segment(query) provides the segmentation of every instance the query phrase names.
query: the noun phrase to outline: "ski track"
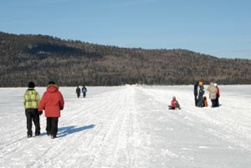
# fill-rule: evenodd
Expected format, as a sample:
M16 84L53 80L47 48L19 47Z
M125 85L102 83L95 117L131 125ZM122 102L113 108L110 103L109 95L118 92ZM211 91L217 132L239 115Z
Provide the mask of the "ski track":
M25 116L22 104L22 95L15 95L9 99L21 100L10 104L8 100L1 100L2 111L0 115L2 136L0 144L1 149L0 158L0 167L74 167L103 168L150 168L187 167L222 168L237 167L244 168L251 164L251 140L250 107L231 104L233 98L240 96L235 92L222 97L219 102L223 104L220 108L200 108L194 107L193 86L159 87L130 85L126 86L102 88L94 87L89 89L86 98L77 98L69 88L60 88L65 98L65 107L59 120L59 127L58 138L52 140L46 136L45 127L46 119L42 115L40 120L42 133L41 137L26 138ZM181 106L182 110L168 110L168 106L171 102L172 96L176 96ZM241 99L241 104L249 105L251 97L244 90L242 96L247 99ZM16 88L12 88L0 95L6 97L15 92ZM9 114L8 111L15 106L14 113ZM44 88L38 88L40 95L42 95ZM207 101L211 105L210 100Z

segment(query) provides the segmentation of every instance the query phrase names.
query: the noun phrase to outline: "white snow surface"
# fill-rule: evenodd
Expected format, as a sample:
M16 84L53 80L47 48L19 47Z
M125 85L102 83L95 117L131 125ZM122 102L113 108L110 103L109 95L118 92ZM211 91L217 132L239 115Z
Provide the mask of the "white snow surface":
M156 86L127 85L114 87L88 87L87 98L77 98L74 87L59 87L65 99L65 107L59 119L59 127L58 138L51 139L45 134L46 119L43 114L40 118L42 135L38 137L27 138L26 121L23 103L23 95L27 88L0 88L0 123L1 127L0 156L0 168L7 168L38 168L42 167L65 168L79 167L84 168L247 168L251 167L251 85L233 85L219 86L221 90L220 107L216 108L207 107L199 108L194 106L193 86ZM173 96L175 95L181 106L182 110L167 110ZM42 97L46 87L35 88ZM207 101L211 106L211 100Z

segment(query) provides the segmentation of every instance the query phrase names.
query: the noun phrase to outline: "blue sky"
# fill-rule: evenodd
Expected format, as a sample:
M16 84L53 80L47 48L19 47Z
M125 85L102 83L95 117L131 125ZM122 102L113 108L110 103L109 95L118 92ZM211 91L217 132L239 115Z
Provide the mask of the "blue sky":
M68 40L79 40L85 42L122 47L153 49L186 49L201 53L208 54L222 58L246 58L251 59L251 0L1 0L0 5L0 31L8 33L21 34L37 34L48 35Z

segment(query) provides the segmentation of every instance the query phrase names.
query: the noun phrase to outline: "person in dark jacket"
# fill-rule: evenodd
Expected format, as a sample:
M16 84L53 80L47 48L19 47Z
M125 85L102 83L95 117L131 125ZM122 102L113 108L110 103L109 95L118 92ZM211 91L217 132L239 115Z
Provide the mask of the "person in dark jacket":
M28 88L25 93L24 96L23 101L25 109L26 120L27 126L27 136L28 138L32 137L32 121L34 122L35 128L35 136L39 136L40 134L40 122L38 110L38 106L40 99L40 97L38 93L34 88L35 88L35 86L34 82L29 82L28 84Z
M197 106L200 107L204 107L204 100L203 96L205 91L204 90L203 82L199 82L199 88L198 95L198 99Z
M196 82L194 86L194 94L195 102L195 106L197 106L198 102L198 90L199 82Z
M60 91L59 92L59 87L52 81L51 80L48 84L47 90L46 91L43 95L38 107L39 114L40 112L41 114L44 109L45 111L45 116L47 119L47 123L46 127L47 135L52 137L51 138L53 139L57 137L58 127L58 120L60 116L60 110L63 110L64 106L64 99Z
M79 99L80 95L80 89L78 85L76 89L77 96Z
M86 96L87 89L84 84L82 88L83 97L85 98Z

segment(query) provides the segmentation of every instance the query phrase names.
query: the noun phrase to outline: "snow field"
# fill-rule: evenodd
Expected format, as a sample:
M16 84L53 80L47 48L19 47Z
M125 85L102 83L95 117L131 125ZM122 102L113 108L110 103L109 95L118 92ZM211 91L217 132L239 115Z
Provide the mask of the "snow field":
M0 114L1 135L0 148L0 167L66 167L111 168L181 168L185 167L204 168L245 168L251 166L251 108L249 104L251 100L251 85L220 86L221 92L220 102L221 106L217 108L206 107L198 108L194 106L193 86L149 86L127 85L115 87L88 87L87 98L77 98L74 87L59 87L65 99L65 108L62 112L59 121L59 127L58 138L52 140L46 135L45 128L46 118L42 115L40 119L42 136L26 139L26 121L22 99L26 88L0 88ZM182 110L167 110L173 96L175 95L181 106ZM36 88L41 97L46 88ZM208 91L205 95L208 97ZM208 102L211 106L210 99Z

